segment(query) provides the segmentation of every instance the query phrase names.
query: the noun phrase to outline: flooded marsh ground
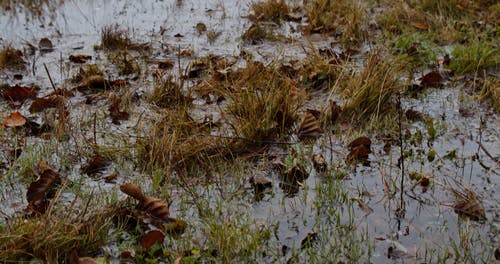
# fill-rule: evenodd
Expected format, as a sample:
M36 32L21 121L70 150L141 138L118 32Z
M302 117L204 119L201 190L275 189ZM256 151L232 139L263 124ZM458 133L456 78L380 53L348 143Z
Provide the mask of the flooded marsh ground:
M495 1L331 0L251 0L44 1L12 0L0 2L0 84L2 120L0 127L0 258L1 262L96 263L496 263L500 260L499 131L500 4Z

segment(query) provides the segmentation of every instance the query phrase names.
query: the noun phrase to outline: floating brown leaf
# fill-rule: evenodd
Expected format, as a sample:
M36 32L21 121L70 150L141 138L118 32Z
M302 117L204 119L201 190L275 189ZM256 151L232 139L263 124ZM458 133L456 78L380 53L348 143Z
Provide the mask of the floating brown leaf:
M38 45L41 52L50 52L54 50L53 44L51 40L47 38L43 38L39 41Z
M86 61L92 59L92 56L88 55L84 55L80 54L78 55L71 55L69 56L69 60L74 63L82 64L88 62Z
M83 172L89 175L92 175L100 172L106 169L110 162L99 154L95 154L92 158L87 165L83 167Z
M420 85L426 87L439 87L443 84L444 80L444 79L441 74L435 71L428 73L421 78L420 81Z
M40 112L46 109L51 108L56 108L60 106L64 105L64 97L59 95L53 95L43 98L39 98L35 99L29 108L30 112Z
M371 145L371 141L368 137L364 136L360 136L362 137L359 137L350 142L347 146L350 150L352 150L360 146L364 146L370 149Z
M320 126L318 119L317 119L312 111L308 110L303 115L299 124L297 128L297 132L299 139L303 140L304 139L320 137L323 132L323 131Z
M162 244L164 240L165 236L161 231L156 230L152 230L147 233L141 238L140 243L143 248L147 250L152 246L155 244Z
M16 85L15 86L7 88L2 94L4 98L13 102L17 102L22 103L27 100L30 99L35 99L37 94L33 91L33 87L28 87Z
M59 175L48 165L43 161L38 164L38 166L32 170L38 175L38 179L31 183L27 191L27 199L29 204L28 208L36 213L44 214L48 204L48 199L53 198L53 194L52 190L53 188L59 180Z
M5 116L4 116L3 120L3 124L8 127L18 127L23 126L26 122L26 118L20 113L16 111L16 112L9 114L11 115Z

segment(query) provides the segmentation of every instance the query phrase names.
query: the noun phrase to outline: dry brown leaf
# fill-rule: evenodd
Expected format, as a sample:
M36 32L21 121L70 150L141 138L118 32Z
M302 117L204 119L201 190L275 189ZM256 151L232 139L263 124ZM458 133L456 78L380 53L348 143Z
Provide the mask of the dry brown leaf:
M71 55L69 56L69 60L74 63L82 64L88 62L86 61L92 59L92 56L88 55L84 55L80 54L78 55Z
M169 214L169 208L168 204L164 201L160 199L149 196L145 196L142 191L137 185L131 183L127 183L120 186L120 190L128 195L133 197L139 201L137 206L137 210L142 211L148 214L153 217L160 219L164 221L170 221Z
M141 238L140 243L143 248L147 250L152 246L155 244L162 244L164 240L165 236L161 231L156 230L152 230L147 233Z
M420 80L420 85L426 87L439 87L443 84L444 80L444 79L441 74L435 71L431 72L430 72L423 76Z
M145 195L143 194L141 189L136 185L132 183L125 183L120 186L120 190L126 194L136 199L140 202L141 202L145 199Z
M23 126L26 122L26 118L20 113L16 111L16 112L9 114L11 115L5 116L4 115L3 123L5 126L10 127L18 127Z
M34 212L41 214L45 213L48 203L48 199L53 198L52 195L51 190L56 184L59 180L59 174L52 169L49 165L42 161L38 165L37 167L33 168L33 172L38 175L38 179L30 184L27 191L27 200L29 204L28 208Z
M6 89L2 94L4 98L13 102L17 102L22 103L26 100L30 99L34 99L36 98L36 94L33 87L29 87L16 85Z
M95 154L86 166L83 167L83 172L89 175L93 175L98 173L106 169L106 167L110 164L109 160L105 159L105 158L98 154Z
M312 111L308 110L303 115L299 124L297 128L297 132L299 139L303 140L304 139L320 137L323 132L323 131L320 126L318 119L317 119Z
M412 22L411 25L416 28L419 29L426 30L430 27L426 24L422 23Z
M49 108L56 108L64 105L64 97L59 95L53 95L43 98L38 98L34 100L29 109L30 112L39 112Z
M352 150L358 147L363 145L369 149L370 149L371 145L371 141L368 137L364 136L360 136L362 137L359 137L350 142L347 146L350 150Z

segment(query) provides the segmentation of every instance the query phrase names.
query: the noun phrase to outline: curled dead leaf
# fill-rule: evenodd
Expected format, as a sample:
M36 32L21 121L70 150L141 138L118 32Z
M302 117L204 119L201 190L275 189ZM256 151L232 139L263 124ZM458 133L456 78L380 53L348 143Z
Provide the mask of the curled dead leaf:
M303 140L306 139L316 138L320 136L323 132L323 131L320 126L320 124L317 118L313 112L314 111L308 110L303 115L299 124L297 128L297 132L299 139Z
M10 127L18 127L23 126L26 122L26 118L20 113L16 111L16 112L9 114L11 115L5 116L4 117L3 122L2 122L5 126Z
M138 200L139 202L137 206L137 210L142 211L148 214L153 217L160 219L164 221L169 221L169 208L168 204L164 201L160 199L149 196L145 196L140 188L136 185L132 183L121 184L120 189L121 191Z
M136 199L140 202L144 200L145 199L145 195L143 194L141 189L136 185L132 183L125 183L120 186L120 190L126 194Z

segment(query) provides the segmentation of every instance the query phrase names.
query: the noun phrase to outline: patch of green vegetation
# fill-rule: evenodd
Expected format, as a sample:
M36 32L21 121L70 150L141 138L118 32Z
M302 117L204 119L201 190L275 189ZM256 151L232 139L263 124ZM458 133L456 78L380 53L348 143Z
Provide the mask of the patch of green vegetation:
M428 35L423 34L419 33L412 33L410 34L404 34L396 37L392 46L392 52L396 55L396 59L402 61L402 63L405 67L406 71L411 73L425 69L428 65L437 63L437 53L439 48L430 40Z
M475 40L470 43L466 45L459 45L454 48L452 52L452 59L449 67L458 75L469 73L481 74L481 71L490 67L496 66L500 65L500 48L497 43L486 42L478 40Z

